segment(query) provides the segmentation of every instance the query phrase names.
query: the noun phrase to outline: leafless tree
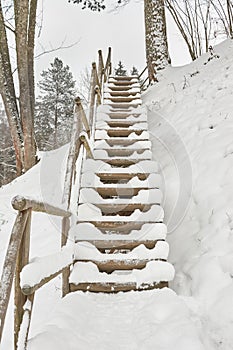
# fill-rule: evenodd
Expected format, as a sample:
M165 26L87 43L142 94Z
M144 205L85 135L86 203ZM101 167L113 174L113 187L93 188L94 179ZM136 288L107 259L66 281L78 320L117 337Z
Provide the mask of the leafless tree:
M36 163L36 150L34 132L34 106L35 102L34 89L34 55L35 33L36 20L37 0L17 0L10 4L14 14L14 20L13 18L14 28L6 19L6 14L5 7L2 6L2 1L0 0L0 91L4 104L10 128L16 156L16 161L17 175L31 168ZM17 101L17 91L13 75L12 60L10 56L10 51L7 32L9 30L14 33L14 39L16 51L17 73L17 81L19 97Z
M218 31L225 34L228 37L232 37L232 0L169 0L165 0L165 3L187 45L190 55L193 60L200 56L202 53L207 52L211 43L212 39L218 35ZM216 23L221 23L221 29L216 27Z

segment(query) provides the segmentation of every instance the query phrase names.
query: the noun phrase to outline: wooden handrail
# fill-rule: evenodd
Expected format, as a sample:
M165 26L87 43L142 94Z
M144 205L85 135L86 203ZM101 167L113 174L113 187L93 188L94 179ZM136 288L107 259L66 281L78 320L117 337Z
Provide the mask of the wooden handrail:
M15 196L12 200L12 207L16 210L20 211L20 212L31 208L33 211L46 213L50 215L52 215L64 217L70 217L71 213L70 212L60 208L51 205L46 203L41 202L28 198L21 196Z
M18 254L24 232L29 214L28 210L27 211L19 212L17 216L12 230L3 267L0 285L0 341L1 341L4 324L9 301L11 292L12 285L16 267Z
M138 79L140 79L144 73L145 73L147 69L147 64L146 66L139 76L138 75Z

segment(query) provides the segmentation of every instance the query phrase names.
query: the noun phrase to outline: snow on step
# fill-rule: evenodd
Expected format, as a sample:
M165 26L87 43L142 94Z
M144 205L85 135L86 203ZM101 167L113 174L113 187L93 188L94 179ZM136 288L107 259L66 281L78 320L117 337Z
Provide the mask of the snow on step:
M130 98L134 99L136 98L141 100L141 96L140 93L129 94L125 95L121 95L121 94L119 91L117 94L115 93L112 95L113 94L105 91L104 94L104 98L106 99L110 99L114 98L112 99L118 98L116 99L120 98L124 100L125 99L132 99Z
M161 175L159 174L150 174L146 180L141 180L136 176L131 179L126 183L124 183L118 182L120 183L107 184L103 183L97 175L96 176L94 172L85 172L81 179L81 187L90 187L95 188L99 187L110 188L118 188L116 189L125 188L125 189L132 188L160 188L161 186Z
M127 137L127 140L149 140L149 134L148 132L143 130L139 135L132 131ZM96 130L95 135L95 139L98 140L108 139L111 138L106 130ZM122 137L117 137L119 136L113 138L119 139L122 139ZM113 130L112 128L111 130Z
M135 114L130 111L129 113L119 113L109 112L108 114L100 112L97 113L97 121L112 121L117 120L121 121L126 120L124 121L141 122L147 122L147 115L145 114L140 114L142 113ZM119 118L121 119L116 119Z
M116 86L111 84L106 84L104 88L104 93L109 94L112 96L121 95L128 96L138 94L140 94L140 87L130 87L129 90L119 90L115 91L111 89L111 86L114 87Z
M136 114L146 114L147 112L147 111L146 107L142 106L139 106L135 108L131 107L127 110L127 113ZM99 113L103 113L107 114L112 112L112 107L108 105L104 104L102 105L100 105L97 109L97 116L98 114Z
M102 160L107 159L118 158L122 158L126 157L127 159L130 158L136 159L139 160L151 160L152 158L152 152L148 150L143 151L142 153L138 153L137 151L132 151L130 155L126 154L125 155L123 154L119 156L120 155L109 155L109 153L105 150L95 150L93 151L94 159L100 159Z
M140 190L137 195L133 196L131 197L133 198L117 198L103 199L94 188L82 188L80 191L79 203L81 204L85 203L100 204L118 205L141 204L161 204L162 198L162 192L158 189L154 189Z
M83 241L85 242L80 242L75 244L75 259L78 260L89 261L87 260L103 261L107 261L111 260L114 261L137 260L156 259L167 260L169 252L169 247L168 243L164 241L158 241L154 248L150 249L146 248L142 243L131 251L127 253L107 254L101 253L93 244Z
M145 268L141 270L123 271L116 271L110 274L104 273L100 273L97 266L93 262L88 262L84 263L80 262L75 263L72 271L70 277L69 282L73 284L86 283L84 282L92 283L96 283L100 282L107 283L136 283L137 288L144 284L149 284L162 282L168 282L174 279L174 267L170 263L161 261L151 261L147 263Z
M94 147L96 149L111 149L109 150L116 149L124 149L128 150L143 149L151 149L151 141L136 141L132 144L126 145L114 145L109 144L109 142L105 140L97 140L96 142L95 140Z
M118 174L116 173L124 174L122 173L129 174L135 174L140 173L144 174L153 173L158 173L159 169L158 163L154 161L146 160L148 161L141 161L126 168L121 168L111 167L111 165L100 160L87 159L84 163L82 171L84 173L90 171L91 171L97 174L98 173L107 173L112 174L110 173Z
M146 130L148 129L148 124L145 122L138 122L138 121L133 124L128 126L126 123L127 130L133 129ZM111 127L107 122L100 120L102 121L97 121L96 125L96 129L112 129L113 127ZM122 129L122 125L120 126L113 126L115 127L113 128L118 128Z
M88 221L95 222L99 221L104 222L162 222L164 218L164 212L163 208L159 205L152 205L148 211L144 212L138 209L135 210L131 215L127 216L119 215L103 216L101 210L96 206L92 204L88 203L80 204L78 208L77 218L79 222L84 221Z
M142 225L141 229L137 230L132 230L129 234L125 235L126 234L103 233L91 223L79 223L71 227L70 232L71 237L76 241L113 241L117 242L118 241L150 241L165 240L167 235L167 226L163 223L146 223Z

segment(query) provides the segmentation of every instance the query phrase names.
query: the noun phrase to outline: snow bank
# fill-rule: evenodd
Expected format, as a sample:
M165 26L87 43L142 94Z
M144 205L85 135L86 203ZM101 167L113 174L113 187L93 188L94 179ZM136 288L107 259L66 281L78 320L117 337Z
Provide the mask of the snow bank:
M233 195L233 143L232 139L233 131L233 40L228 40L215 48L214 57L207 54L189 65L184 67L167 70L159 83L153 87L145 94L144 99L149 110L148 116L154 157L160 162L165 180L165 194L164 207L166 215L165 220L168 225L168 239L170 246L170 261L175 265L176 275L172 286L179 294L192 297L194 302L198 305L196 312L203 329L205 349L219 349L228 350L232 349L233 339L233 334L230 326L233 322L233 302L232 298L233 284L232 275L233 237L232 233L233 211L232 207Z

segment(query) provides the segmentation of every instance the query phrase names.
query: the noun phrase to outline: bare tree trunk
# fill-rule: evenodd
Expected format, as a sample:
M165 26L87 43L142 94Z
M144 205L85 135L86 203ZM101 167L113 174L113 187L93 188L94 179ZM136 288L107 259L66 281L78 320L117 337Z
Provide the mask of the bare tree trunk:
M33 123L34 117L34 110L32 110L32 103L31 88L34 89L34 80L29 82L31 75L33 71L29 73L28 44L28 33L34 28L29 28L29 0L14 0L15 22L16 49L17 55L17 62L19 82L20 97L19 102L21 119L24 138L24 163L26 171L32 167L36 163L35 154L35 148L34 127Z
M5 108L8 121L10 127L11 135L15 151L16 158L16 162L17 174L20 175L23 169L23 138L19 113L17 103L15 90L12 72L9 53L8 44L2 9L2 5L0 0L0 91L3 101Z
M156 72L166 67L169 63L169 58L167 38L166 27L165 11L164 0L144 0L145 23L146 49L147 65L148 63L149 81L156 81Z

